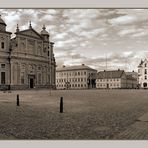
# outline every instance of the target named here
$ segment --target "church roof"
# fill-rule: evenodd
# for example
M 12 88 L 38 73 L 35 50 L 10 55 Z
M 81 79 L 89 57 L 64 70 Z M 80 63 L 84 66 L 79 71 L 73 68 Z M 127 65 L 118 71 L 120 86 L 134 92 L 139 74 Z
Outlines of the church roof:
M 15 34 L 23 34 L 23 35 L 29 35 L 29 36 L 37 37 L 37 38 L 42 38 L 42 36 L 36 31 L 33 28 L 29 28 L 30 29 L 22 30 L 15 33 Z M 33 32 L 32 34 L 31 32 Z M 31 33 L 31 34 L 30 33 Z
M 58 72 L 63 71 L 67 71 L 80 70 L 91 70 L 98 71 L 96 70 L 91 68 L 83 64 L 81 65 L 71 66 L 67 67 L 65 66 L 61 68 L 57 68 L 56 72 L 57 71 Z

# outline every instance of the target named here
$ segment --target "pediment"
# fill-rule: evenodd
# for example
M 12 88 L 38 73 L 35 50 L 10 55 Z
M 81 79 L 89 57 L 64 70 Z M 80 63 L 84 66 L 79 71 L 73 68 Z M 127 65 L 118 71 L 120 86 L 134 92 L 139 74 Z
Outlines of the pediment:
M 25 35 L 36 38 L 41 39 L 42 39 L 41 35 L 33 29 L 29 29 L 27 30 L 19 31 L 18 34 Z

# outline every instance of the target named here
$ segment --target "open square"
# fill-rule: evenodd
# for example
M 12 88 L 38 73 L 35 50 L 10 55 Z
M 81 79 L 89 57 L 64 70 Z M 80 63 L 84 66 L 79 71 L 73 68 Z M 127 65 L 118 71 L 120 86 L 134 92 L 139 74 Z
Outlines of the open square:
M 46 139 L 65 140 L 69 139 L 86 140 L 118 139 L 148 139 L 147 133 L 138 136 L 134 129 L 133 134 L 136 137 L 130 138 L 129 136 L 131 132 L 133 124 L 146 131 L 147 131 L 148 127 L 148 123 L 146 122 L 142 123 L 138 121 L 139 118 L 148 112 L 148 97 L 147 99 L 148 91 L 146 90 L 52 90 L 50 94 L 50 90 L 29 90 L 27 91 L 12 91 L 11 93 L 7 92 L 0 92 L 0 139 Z M 64 108 L 64 112 L 60 114 L 60 97 L 63 97 Z M 20 106 L 16 106 L 16 102 L 17 94 L 19 94 Z M 124 133 L 123 138 L 122 137 L 122 133 L 126 132 L 127 138 Z M 128 132 L 130 128 L 130 132 Z

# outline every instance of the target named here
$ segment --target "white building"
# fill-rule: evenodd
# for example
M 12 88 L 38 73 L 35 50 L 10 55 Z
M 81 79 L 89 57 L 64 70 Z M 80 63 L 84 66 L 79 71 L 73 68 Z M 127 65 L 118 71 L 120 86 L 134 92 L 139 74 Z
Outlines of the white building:
M 109 88 L 113 89 L 114 88 L 137 88 L 137 79 L 128 74 L 128 75 L 123 71 L 125 70 L 121 70 L 117 69 L 119 70 L 105 71 L 106 70 L 98 72 L 96 80 L 96 88 L 102 89 Z
M 31 25 L 31 21 L 28 28 L 24 30 L 20 30 L 18 24 L 16 29 L 15 36 L 11 37 L 12 33 L 7 31 L 6 28 L 6 24 L 0 16 L 0 89 L 22 89 L 43 88 L 55 88 L 55 74 L 56 64 L 54 55 L 53 51 L 53 47 L 54 43 L 50 41 L 50 36 L 49 32 L 47 32 L 45 27 L 44 25 L 40 33 L 33 29 Z
M 97 70 L 91 68 L 83 64 L 82 65 L 66 67 L 64 66 L 61 68 L 57 68 L 56 73 L 56 88 L 59 89 L 80 89 L 95 88 L 95 82 L 94 77 L 91 76 L 95 76 L 93 75 L 97 74 Z
M 142 88 L 148 88 L 148 60 L 146 59 L 143 61 L 142 59 L 139 65 L 138 66 L 138 72 L 139 82 L 139 86 Z

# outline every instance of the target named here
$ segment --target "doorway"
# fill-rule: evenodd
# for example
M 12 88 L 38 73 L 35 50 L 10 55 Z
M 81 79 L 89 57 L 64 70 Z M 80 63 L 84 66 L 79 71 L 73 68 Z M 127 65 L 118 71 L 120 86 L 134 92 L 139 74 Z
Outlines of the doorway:
M 146 88 L 147 87 L 147 83 L 145 83 L 147 82 L 143 83 L 143 87 Z
M 30 78 L 30 88 L 34 88 L 34 79 L 32 78 Z

